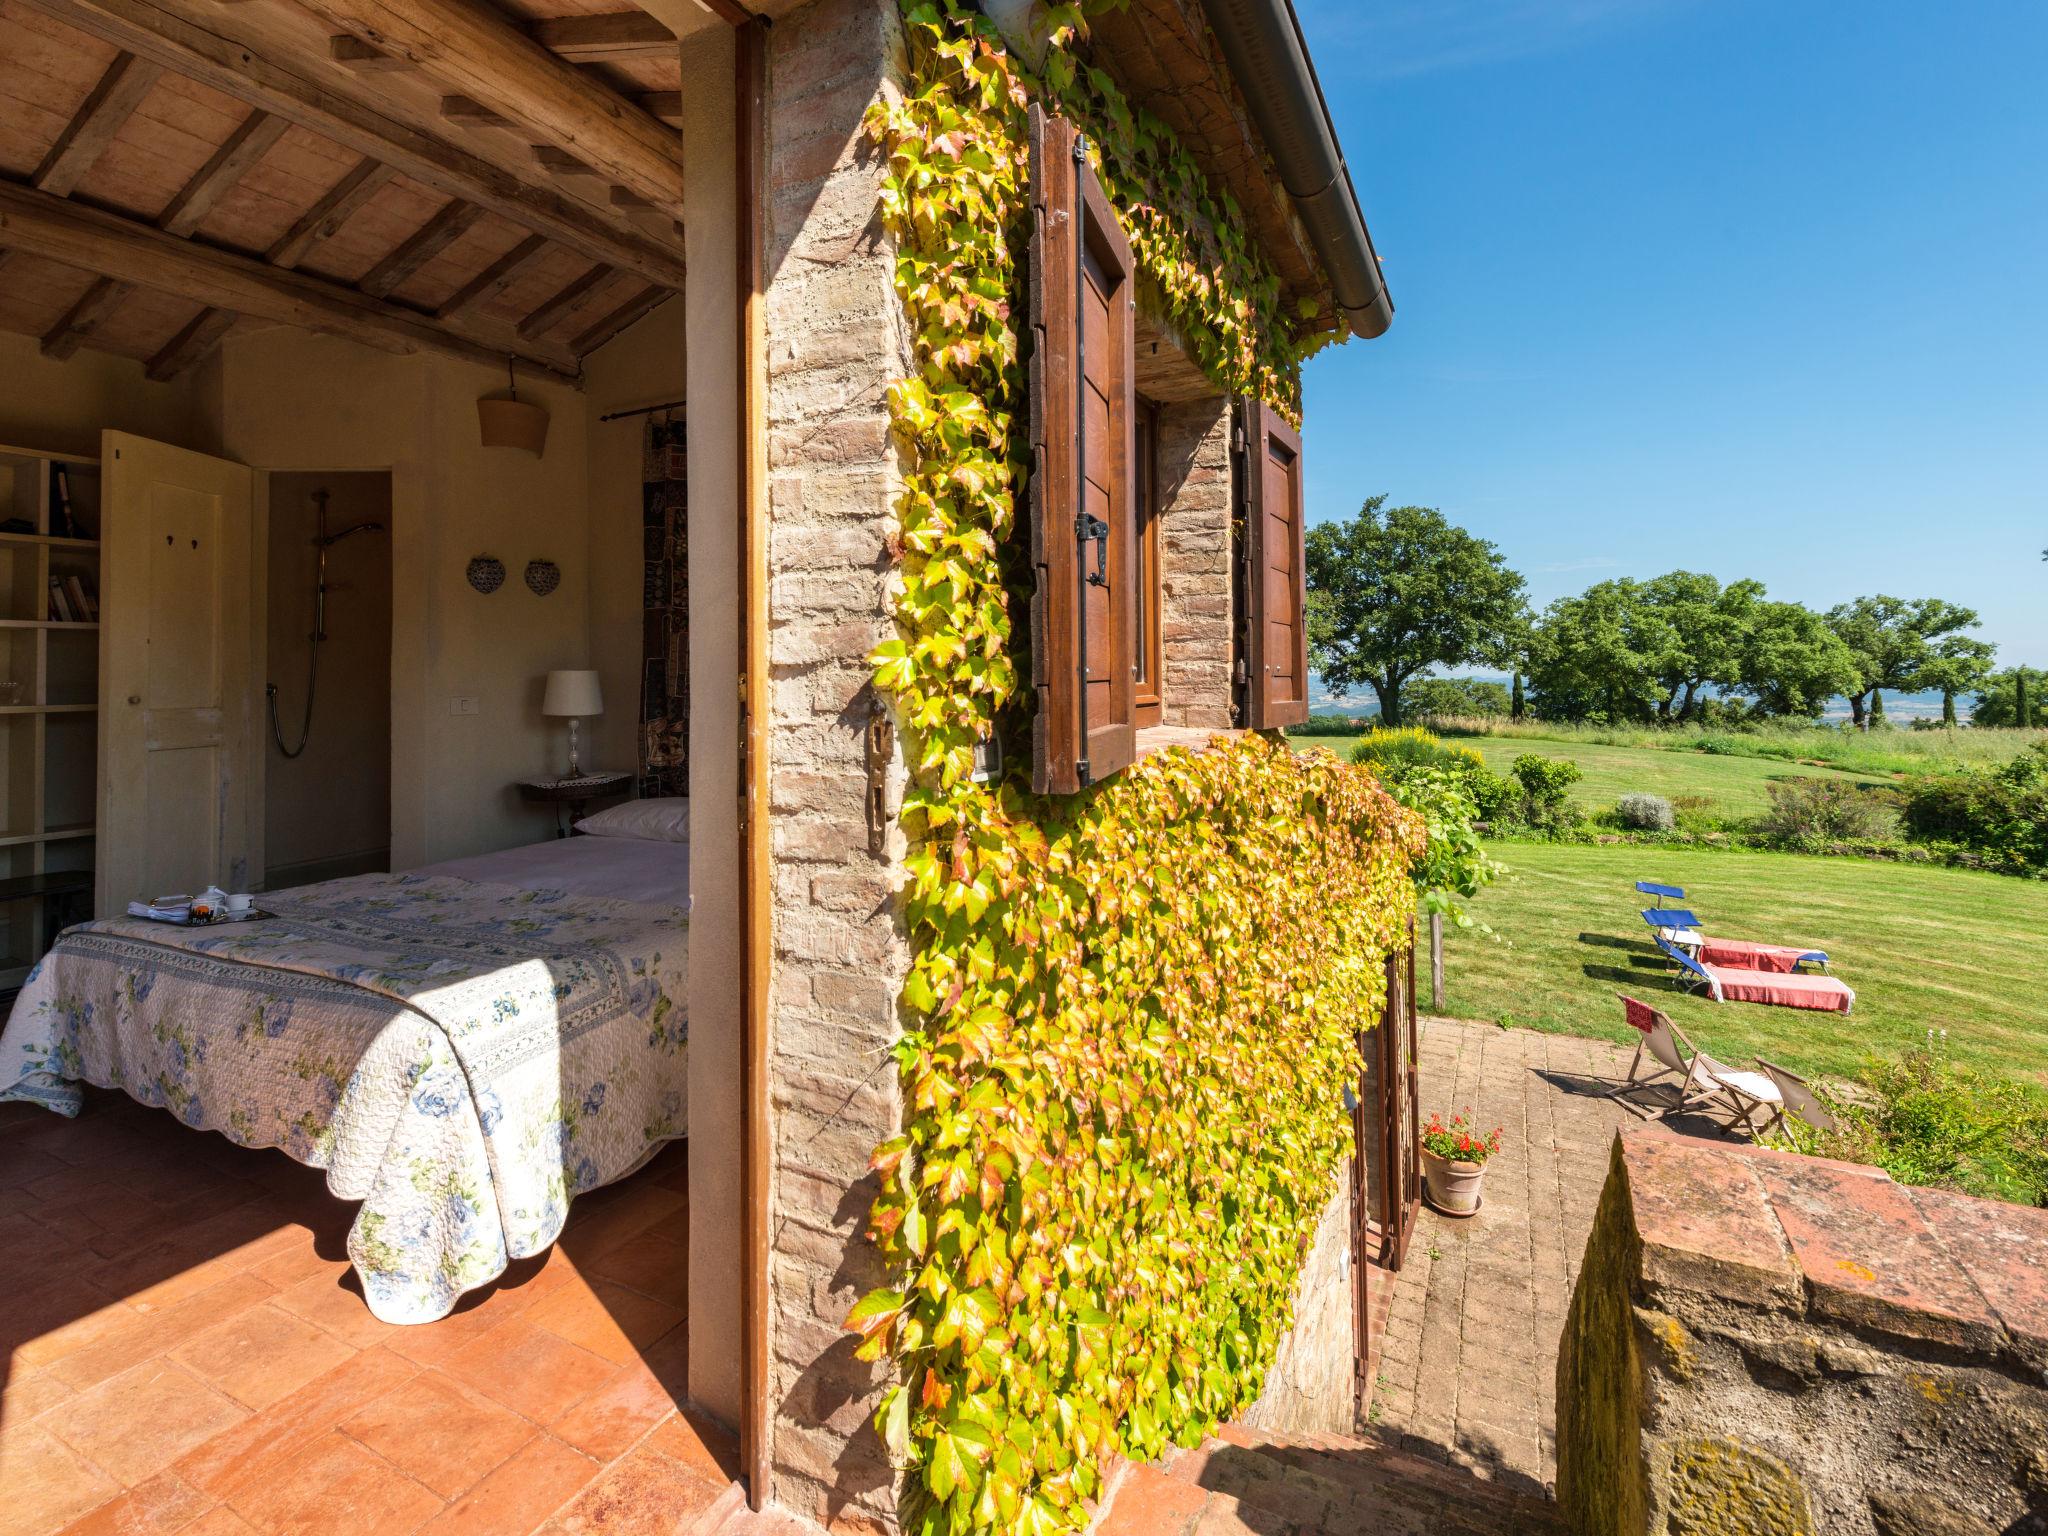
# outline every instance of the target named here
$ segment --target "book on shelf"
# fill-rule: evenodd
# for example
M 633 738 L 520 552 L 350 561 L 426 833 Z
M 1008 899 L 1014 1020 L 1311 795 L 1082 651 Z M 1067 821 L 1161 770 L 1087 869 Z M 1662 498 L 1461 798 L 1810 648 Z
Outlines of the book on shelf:
M 75 616 L 80 622 L 94 622 L 98 616 L 96 598 L 81 576 L 72 573 L 64 578 L 64 588 Z
M 67 466 L 59 463 L 52 466 L 52 501 L 50 527 L 51 535 L 67 538 L 80 538 L 74 514 Z
M 68 596 L 60 579 L 52 576 L 49 583 L 51 619 L 58 622 L 75 622 Z

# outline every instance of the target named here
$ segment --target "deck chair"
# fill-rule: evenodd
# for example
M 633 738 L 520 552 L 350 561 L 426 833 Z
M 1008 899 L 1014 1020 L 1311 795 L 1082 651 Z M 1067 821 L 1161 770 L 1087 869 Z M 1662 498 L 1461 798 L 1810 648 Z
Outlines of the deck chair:
M 1696 1048 L 1668 1015 L 1626 994 L 1618 994 L 1629 1022 L 1641 1034 L 1627 1081 L 1609 1092 L 1619 1098 L 1636 1087 L 1665 1086 L 1664 1078 L 1676 1079 L 1677 1099 L 1652 1118 L 1694 1111 L 1730 1131 L 1739 1123 L 1758 1137 L 1782 1110 L 1775 1087 L 1766 1075 L 1730 1068 Z M 1653 1072 L 1641 1072 L 1645 1052 L 1658 1067 Z
M 1787 1116 L 1795 1117 L 1813 1130 L 1824 1133 L 1840 1129 L 1838 1120 L 1827 1110 L 1804 1079 L 1791 1071 L 1759 1056 L 1755 1061 L 1777 1089 L 1781 1103 L 1780 1111 L 1767 1129 L 1782 1129 Z
M 1805 973 L 1790 973 L 1719 966 L 1696 958 L 1660 935 L 1656 940 L 1664 954 L 1681 968 L 1681 984 L 1693 990 L 1704 989 L 1716 1002 L 1743 1001 L 1816 1010 L 1852 1012 L 1855 992 L 1834 976 Z

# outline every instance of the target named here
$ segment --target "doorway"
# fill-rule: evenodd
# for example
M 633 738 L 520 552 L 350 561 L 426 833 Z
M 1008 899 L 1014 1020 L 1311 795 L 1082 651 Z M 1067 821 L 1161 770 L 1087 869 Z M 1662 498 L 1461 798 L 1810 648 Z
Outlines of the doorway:
M 265 888 L 273 890 L 389 868 L 391 825 L 392 485 L 389 471 L 273 472 L 268 477 L 266 704 L 263 743 L 265 766 Z

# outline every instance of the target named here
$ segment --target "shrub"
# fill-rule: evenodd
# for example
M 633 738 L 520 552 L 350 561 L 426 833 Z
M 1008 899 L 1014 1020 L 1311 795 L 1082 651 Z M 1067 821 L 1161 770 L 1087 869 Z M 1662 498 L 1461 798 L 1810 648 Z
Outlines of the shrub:
M 1479 820 L 1492 823 L 1515 818 L 1520 800 L 1515 785 L 1489 770 L 1482 756 L 1472 749 L 1443 742 L 1430 732 L 1419 728 L 1405 727 L 1373 730 L 1352 749 L 1352 761 L 1369 767 L 1391 787 L 1420 770 L 1432 770 L 1446 775 L 1459 786 Z
M 1514 760 L 1513 773 L 1521 788 L 1520 815 L 1532 828 L 1555 830 L 1573 826 L 1581 817 L 1568 800 L 1569 788 L 1583 777 L 1579 766 L 1571 760 L 1523 753 Z
M 1504 684 L 1467 678 L 1429 678 L 1409 683 L 1404 691 L 1403 712 L 1414 718 L 1502 718 L 1509 714 L 1511 706 L 1509 690 Z
M 1801 1149 L 1881 1167 L 1901 1183 L 1948 1188 L 1970 1195 L 2048 1205 L 2048 1107 L 2035 1092 L 2009 1077 L 1956 1064 L 1947 1053 L 1946 1032 L 1929 1031 L 1927 1044 L 1870 1064 L 1863 1085 L 1868 1091 L 1845 1103 L 1838 1095 L 1824 1095 L 1841 1126 L 1838 1131 L 1820 1136 L 1797 1132 Z
M 1676 815 L 1671 802 L 1658 795 L 1646 793 L 1624 794 L 1617 803 L 1616 814 L 1621 825 L 1635 830 L 1664 831 L 1672 830 L 1676 824 Z
M 1427 837 L 1422 857 L 1410 867 L 1423 912 L 1443 912 L 1461 928 L 1474 925 L 1463 903 L 1496 877 L 1500 868 L 1485 854 L 1474 825 L 1478 810 L 1464 783 L 1454 771 L 1434 766 L 1411 769 L 1399 779 L 1389 781 L 1389 790 L 1400 804 L 1422 816 Z
M 1374 718 L 1336 715 L 1311 715 L 1306 721 L 1298 725 L 1287 727 L 1285 733 L 1289 737 L 1332 737 L 1359 736 L 1373 729 L 1376 723 Z
M 1909 834 L 1922 841 L 1957 843 L 1986 857 L 1993 865 L 2013 872 L 2048 873 L 2048 743 L 2041 743 L 1999 767 L 1968 769 L 1914 779 L 1906 790 L 1904 817 Z
M 1884 798 L 1849 781 L 1816 776 L 1773 781 L 1766 785 L 1771 804 L 1759 822 L 1759 830 L 1770 843 L 1793 850 L 1820 851 L 1833 843 L 1887 841 L 1895 830 L 1893 813 Z

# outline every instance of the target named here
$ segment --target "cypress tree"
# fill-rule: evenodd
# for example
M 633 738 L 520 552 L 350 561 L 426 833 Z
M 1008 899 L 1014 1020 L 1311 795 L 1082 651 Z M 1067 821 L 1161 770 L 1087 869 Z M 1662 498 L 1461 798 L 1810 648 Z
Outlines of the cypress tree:
M 2015 722 L 2022 729 L 2031 728 L 2032 723 L 2031 702 L 2028 690 L 2028 669 L 2023 666 L 2015 669 Z
M 1526 710 L 1523 675 L 1518 669 L 1513 674 L 1511 700 L 1511 718 L 1516 721 L 1521 721 L 1525 716 Z

